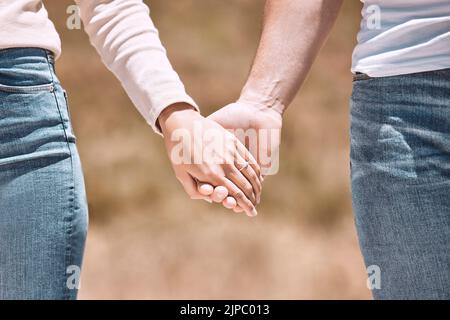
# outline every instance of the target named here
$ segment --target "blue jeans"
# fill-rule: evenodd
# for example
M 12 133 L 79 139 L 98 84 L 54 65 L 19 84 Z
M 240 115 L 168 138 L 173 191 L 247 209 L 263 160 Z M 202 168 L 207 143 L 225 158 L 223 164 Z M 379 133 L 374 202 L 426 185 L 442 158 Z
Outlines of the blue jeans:
M 351 164 L 352 198 L 356 224 L 360 245 L 370 276 L 372 292 L 375 299 L 450 299 L 450 69 L 372 79 L 361 73 L 355 76 L 351 101 Z M 374 274 L 379 272 L 379 278 Z
M 77 291 L 88 222 L 86 197 L 81 166 L 70 121 L 66 95 L 55 74 L 53 56 L 43 49 L 31 48 L 0 49 L 0 299 L 76 299 Z

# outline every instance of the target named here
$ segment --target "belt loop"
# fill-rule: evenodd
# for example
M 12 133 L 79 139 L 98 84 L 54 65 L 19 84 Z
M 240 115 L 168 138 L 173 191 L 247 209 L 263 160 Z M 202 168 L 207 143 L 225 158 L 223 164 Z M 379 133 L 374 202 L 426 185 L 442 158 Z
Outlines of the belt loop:
M 50 63 L 54 63 L 55 62 L 54 55 L 51 51 L 47 50 L 44 51 L 46 51 L 47 59 L 48 59 Z
M 362 80 L 366 80 L 371 79 L 371 77 L 364 73 L 359 72 L 355 72 L 357 73 L 353 74 L 353 81 Z
M 50 64 L 53 70 L 54 73 L 55 71 L 55 60 L 53 52 L 52 52 L 48 50 L 44 49 L 48 63 Z

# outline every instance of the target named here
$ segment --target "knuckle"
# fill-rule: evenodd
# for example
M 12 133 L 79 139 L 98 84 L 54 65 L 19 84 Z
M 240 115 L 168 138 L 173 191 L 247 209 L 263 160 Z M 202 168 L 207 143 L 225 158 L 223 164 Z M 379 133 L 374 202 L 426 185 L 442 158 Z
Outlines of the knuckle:
M 215 175 L 215 171 L 211 170 L 213 169 L 208 168 L 206 170 L 205 168 L 202 172 L 203 175 L 207 177 L 213 177 Z
M 202 174 L 206 176 L 210 176 L 211 174 L 211 170 L 208 168 L 202 168 L 201 171 Z
M 209 173 L 209 176 L 212 178 L 216 178 L 214 179 L 220 178 L 224 176 L 223 172 L 219 169 L 211 169 Z
M 249 174 L 250 179 L 253 180 L 257 180 L 257 176 L 255 172 L 254 171 L 250 171 Z
M 241 200 L 245 199 L 245 196 L 243 192 L 239 191 L 240 192 L 237 192 L 234 196 L 236 199 Z

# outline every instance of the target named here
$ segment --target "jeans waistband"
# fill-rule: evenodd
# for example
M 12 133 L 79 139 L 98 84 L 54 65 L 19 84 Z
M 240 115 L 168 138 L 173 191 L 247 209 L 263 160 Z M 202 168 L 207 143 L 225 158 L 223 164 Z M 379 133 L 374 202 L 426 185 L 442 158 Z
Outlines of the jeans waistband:
M 447 74 L 450 72 L 450 68 L 443 68 L 445 69 L 440 69 L 425 71 L 418 72 L 414 73 L 404 74 L 395 75 L 379 77 L 372 77 L 364 73 L 358 72 L 354 73 L 353 76 L 353 81 L 362 80 L 374 79 L 374 78 L 378 79 L 383 78 L 404 77 L 412 77 L 425 75 L 440 74 Z
M 40 48 L 9 48 L 0 50 L 0 84 L 4 86 L 32 86 L 52 83 L 57 84 L 59 83 L 55 73 L 54 56 L 50 51 Z
M 0 49 L 0 68 L 8 67 L 17 63 L 24 63 L 26 58 L 43 58 L 47 60 L 50 64 L 54 65 L 55 59 L 53 52 L 42 48 L 38 48 L 28 47 L 21 48 L 12 48 Z

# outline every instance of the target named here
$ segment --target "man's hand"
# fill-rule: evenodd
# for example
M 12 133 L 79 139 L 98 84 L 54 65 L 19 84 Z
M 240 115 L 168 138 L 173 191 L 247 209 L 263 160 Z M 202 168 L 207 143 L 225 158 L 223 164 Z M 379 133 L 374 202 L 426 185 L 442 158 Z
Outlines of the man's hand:
M 190 197 L 194 199 L 205 199 L 209 197 L 199 192 L 199 187 L 205 183 L 216 187 L 220 186 L 221 194 L 211 197 L 215 202 L 230 201 L 225 198 L 229 195 L 237 200 L 237 205 L 245 211 L 250 217 L 257 214 L 255 207 L 259 200 L 261 191 L 261 176 L 259 167 L 253 157 L 237 138 L 215 122 L 202 116 L 189 105 L 185 104 L 176 104 L 165 109 L 159 117 L 159 124 L 163 133 L 166 148 L 176 176 Z
M 278 154 L 280 142 L 280 136 L 282 124 L 282 115 L 277 109 L 264 106 L 258 103 L 239 100 L 220 109 L 207 117 L 216 122 L 226 129 L 230 130 L 252 154 L 260 166 L 263 176 L 272 173 L 277 170 L 272 166 L 278 166 Z
M 231 129 L 249 149 L 258 161 L 261 166 L 262 173 L 268 173 L 272 174 L 278 170 L 278 152 L 280 140 L 280 131 L 282 124 L 282 114 L 292 100 L 305 79 L 310 68 L 337 16 L 343 0 L 323 0 L 309 1 L 287 0 L 266 0 L 264 16 L 263 30 L 255 59 L 251 70 L 238 102 L 226 106 L 208 117 L 227 129 Z M 200 191 L 214 192 L 213 187 L 201 185 Z M 245 133 L 245 131 L 256 131 L 256 138 L 253 132 Z M 278 132 L 278 136 L 272 136 L 272 132 Z M 235 207 L 235 211 L 240 211 L 239 207 Z

